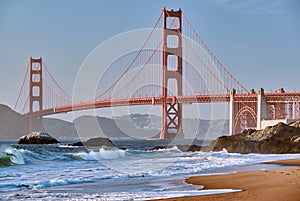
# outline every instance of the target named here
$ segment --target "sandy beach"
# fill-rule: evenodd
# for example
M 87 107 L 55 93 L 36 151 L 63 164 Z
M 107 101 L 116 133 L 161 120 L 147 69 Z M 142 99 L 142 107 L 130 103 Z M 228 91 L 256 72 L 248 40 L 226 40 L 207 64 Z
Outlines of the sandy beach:
M 300 159 L 295 160 L 290 160 L 270 162 L 266 164 L 276 164 L 288 166 L 299 166 L 292 168 L 285 168 L 273 170 L 266 170 L 247 172 L 241 172 L 229 174 L 219 175 L 205 176 L 193 177 L 186 179 L 187 183 L 204 186 L 204 189 L 239 189 L 243 192 L 209 195 L 196 196 L 177 198 L 164 199 L 162 200 L 175 201 L 187 200 L 190 201 L 202 200 L 209 201 L 233 201 L 254 201 L 252 200 L 261 201 L 259 200 L 268 201 L 300 201 Z

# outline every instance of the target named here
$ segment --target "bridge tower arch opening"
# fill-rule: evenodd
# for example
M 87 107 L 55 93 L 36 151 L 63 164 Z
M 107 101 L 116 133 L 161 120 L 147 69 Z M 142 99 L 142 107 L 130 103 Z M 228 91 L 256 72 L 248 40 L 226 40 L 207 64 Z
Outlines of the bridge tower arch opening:
M 258 110 L 260 110 L 258 96 L 254 91 L 248 94 L 240 94 L 236 95 L 236 91 L 237 90 L 233 89 L 230 94 L 230 108 L 229 129 L 229 135 L 231 135 L 243 132 L 243 130 L 251 128 L 252 129 L 256 129 L 257 127 L 258 122 L 260 122 L 261 112 Z
M 178 11 L 170 10 L 163 9 L 163 30 L 162 39 L 163 43 L 162 52 L 162 94 L 163 98 L 162 107 L 162 129 L 160 135 L 160 139 L 168 139 L 179 138 L 183 139 L 184 137 L 182 126 L 182 104 L 176 101 L 176 96 L 182 96 L 182 34 L 182 12 L 180 8 Z M 170 80 L 175 80 L 176 84 L 176 90 L 174 90 L 176 94 L 168 94 L 170 93 L 168 84 Z M 167 97 L 171 95 L 174 97 L 172 102 L 170 103 L 167 102 Z

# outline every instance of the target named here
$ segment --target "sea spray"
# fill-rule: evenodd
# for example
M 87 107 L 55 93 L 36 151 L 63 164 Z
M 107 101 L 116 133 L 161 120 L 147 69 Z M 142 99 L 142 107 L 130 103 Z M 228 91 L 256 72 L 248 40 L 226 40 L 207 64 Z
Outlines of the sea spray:
M 103 147 L 99 148 L 99 151 L 95 151 L 91 150 L 87 153 L 86 152 L 74 153 L 73 156 L 74 159 L 80 159 L 90 161 L 101 160 L 105 159 L 108 160 L 112 160 L 126 156 L 126 152 L 127 151 L 116 148 L 106 148 Z

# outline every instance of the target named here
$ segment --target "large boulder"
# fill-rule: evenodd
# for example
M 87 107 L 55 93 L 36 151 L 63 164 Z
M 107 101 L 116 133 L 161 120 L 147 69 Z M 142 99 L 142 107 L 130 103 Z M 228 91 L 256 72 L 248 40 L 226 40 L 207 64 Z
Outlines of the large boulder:
M 243 133 L 230 136 L 224 136 L 217 139 L 212 145 L 214 151 L 220 151 L 224 148 L 231 153 L 251 153 L 274 154 L 296 153 L 300 153 L 300 121 L 288 125 L 283 123 L 279 123 L 273 126 L 269 126 L 262 130 L 258 130 L 250 129 L 244 131 Z
M 54 138 L 47 133 L 45 132 L 39 132 L 33 131 L 35 132 L 32 132 L 27 135 L 23 136 L 19 138 L 18 144 L 52 144 L 59 143 L 59 141 Z
M 210 147 L 208 146 L 189 145 L 176 145 L 176 147 L 180 150 L 184 152 L 189 152 L 206 151 L 210 151 Z M 168 145 L 170 146 L 157 146 L 149 149 L 150 151 L 154 151 L 164 149 L 170 149 L 175 147 L 172 145 Z
M 213 149 L 213 151 L 222 151 L 224 147 L 229 153 L 241 153 L 243 154 L 252 153 L 256 152 L 255 145 L 256 147 L 256 143 L 254 141 L 250 140 L 243 139 L 243 138 L 239 136 L 234 135 L 232 136 L 223 136 L 218 138 L 217 141 L 212 143 Z
M 285 138 L 281 139 L 267 139 L 257 142 L 256 149 L 257 149 L 257 153 L 268 154 L 279 154 L 296 153 L 300 153 L 300 142 L 294 142 L 290 139 L 288 138 Z
M 92 138 L 88 140 L 85 142 L 77 142 L 70 145 L 75 146 L 89 146 L 93 147 L 108 146 L 112 147 L 115 146 L 112 141 L 108 138 L 105 138 L 99 137 L 97 138 Z

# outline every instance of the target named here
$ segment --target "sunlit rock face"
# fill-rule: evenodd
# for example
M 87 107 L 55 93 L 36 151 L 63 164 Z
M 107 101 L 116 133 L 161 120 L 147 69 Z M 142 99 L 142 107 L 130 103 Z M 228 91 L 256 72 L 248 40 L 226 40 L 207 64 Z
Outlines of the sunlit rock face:
M 214 145 L 214 151 L 221 151 L 224 147 L 228 152 L 235 153 L 251 153 L 274 154 L 300 153 L 300 134 L 299 121 L 287 125 L 283 123 L 279 123 L 273 126 L 269 126 L 262 130 L 258 130 L 249 129 L 244 131 L 243 133 L 230 136 L 225 136 L 218 138 Z
M 45 132 L 38 132 L 34 131 L 26 135 L 19 138 L 19 140 L 18 144 L 50 144 L 59 143 L 59 141 L 54 138 L 47 133 Z

